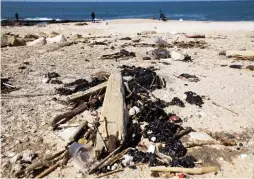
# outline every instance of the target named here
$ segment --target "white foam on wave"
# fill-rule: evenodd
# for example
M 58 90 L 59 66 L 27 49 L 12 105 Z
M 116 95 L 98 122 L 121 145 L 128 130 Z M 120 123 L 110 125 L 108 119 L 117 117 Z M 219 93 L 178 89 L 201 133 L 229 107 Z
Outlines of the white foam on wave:
M 26 18 L 23 20 L 37 21 L 47 21 L 54 20 L 52 18 L 42 17 L 37 17 L 33 18 Z

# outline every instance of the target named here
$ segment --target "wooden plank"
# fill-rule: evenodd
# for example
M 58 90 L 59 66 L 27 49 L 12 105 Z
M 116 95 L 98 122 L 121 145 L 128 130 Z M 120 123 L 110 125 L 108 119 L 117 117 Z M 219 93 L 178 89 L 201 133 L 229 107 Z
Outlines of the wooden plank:
M 79 100 L 81 100 L 88 101 L 91 95 L 94 95 L 100 93 L 98 92 L 104 93 L 106 89 L 107 85 L 107 82 L 103 82 L 105 83 L 102 83 L 87 90 L 83 92 L 79 92 L 67 97 L 66 100 L 66 102 L 71 103 L 71 102 L 75 102 Z
M 69 103 L 79 101 L 77 100 L 81 100 L 88 101 L 91 95 L 94 95 L 99 93 L 102 94 L 106 91 L 107 83 L 108 82 L 103 82 L 105 83 L 102 83 L 98 85 L 88 89 L 88 90 L 76 93 L 71 95 L 67 97 L 65 101 Z M 126 76 L 125 78 L 124 76 L 124 80 L 128 82 L 129 81 L 133 79 L 132 77 L 128 76 Z
M 105 142 L 106 143 L 111 145 L 110 137 L 111 139 L 114 135 L 121 144 L 124 141 L 126 134 L 128 115 L 126 108 L 125 99 L 124 88 L 122 76 L 120 72 L 113 72 L 110 76 L 109 78 L 107 87 L 104 100 L 100 117 L 100 121 L 99 132 L 97 133 L 96 142 L 96 151 L 97 157 L 102 152 L 103 148 L 107 150 L 107 146 L 105 146 Z
M 226 56 L 229 57 L 254 57 L 254 51 L 242 51 L 232 50 L 228 50 L 230 51 L 226 51 Z

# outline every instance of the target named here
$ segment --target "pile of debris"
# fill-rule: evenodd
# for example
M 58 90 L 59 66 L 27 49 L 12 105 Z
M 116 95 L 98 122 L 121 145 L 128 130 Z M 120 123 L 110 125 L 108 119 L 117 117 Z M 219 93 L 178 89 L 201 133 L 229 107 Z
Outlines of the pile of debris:
M 166 87 L 165 79 L 159 77 L 153 67 L 146 68 L 131 66 L 120 66 L 120 71 L 114 72 L 109 76 L 102 78 L 94 78 L 89 82 L 84 79 L 80 79 L 68 84 L 64 84 L 64 87 L 56 90 L 60 95 L 68 95 L 65 101 L 67 105 L 72 105 L 73 109 L 62 114 L 57 115 L 52 121 L 51 126 L 56 132 L 75 116 L 86 110 L 93 111 L 95 118 L 93 122 L 89 123 L 85 119 L 75 130 L 68 139 L 66 149 L 44 159 L 39 160 L 26 168 L 16 173 L 16 176 L 28 177 L 35 176 L 37 169 L 42 167 L 47 168 L 36 177 L 44 177 L 57 168 L 67 164 L 70 157 L 72 157 L 77 165 L 86 174 L 101 174 L 99 177 L 121 171 L 126 167 L 134 167 L 139 163 L 147 163 L 151 168 L 151 172 L 183 172 L 193 174 L 200 174 L 219 171 L 218 167 L 206 167 L 196 168 L 196 160 L 192 155 L 187 155 L 187 149 L 180 139 L 185 135 L 193 131 L 191 127 L 183 128 L 175 119 L 179 118 L 174 114 L 168 113 L 163 109 L 171 104 L 159 99 L 152 94 L 154 90 Z M 204 102 L 194 92 L 186 92 L 186 101 L 201 106 Z M 140 145 L 145 139 L 149 144 L 143 150 Z M 184 104 L 177 99 L 174 99 L 175 103 L 184 108 Z M 101 112 L 99 117 L 97 109 L 101 107 Z
M 1 93 L 4 94 L 9 93 L 13 91 L 19 89 L 14 86 L 9 82 L 10 78 L 6 77 L 2 77 L 1 75 Z

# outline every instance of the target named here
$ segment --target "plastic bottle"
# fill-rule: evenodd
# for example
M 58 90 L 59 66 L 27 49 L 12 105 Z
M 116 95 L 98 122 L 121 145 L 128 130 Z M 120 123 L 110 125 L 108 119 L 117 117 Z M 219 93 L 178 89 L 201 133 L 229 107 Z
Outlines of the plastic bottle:
M 93 159 L 90 153 L 90 150 L 92 149 L 87 148 L 83 145 L 76 142 L 73 142 L 69 147 L 69 153 L 74 160 L 74 162 L 78 168 L 83 169 L 87 168 L 92 163 Z

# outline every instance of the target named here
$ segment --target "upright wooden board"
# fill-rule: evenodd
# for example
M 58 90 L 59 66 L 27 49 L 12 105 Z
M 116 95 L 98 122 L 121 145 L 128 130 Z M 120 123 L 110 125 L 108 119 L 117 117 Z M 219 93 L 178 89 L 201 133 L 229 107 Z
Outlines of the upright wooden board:
M 96 152 L 98 155 L 102 151 L 105 146 L 105 141 L 107 141 L 109 136 L 115 136 L 120 142 L 120 143 L 124 141 L 126 134 L 128 118 L 128 114 L 126 109 L 124 88 L 122 76 L 120 72 L 115 72 L 110 75 L 107 86 L 103 104 L 100 119 L 99 133 L 97 133 L 96 142 Z

